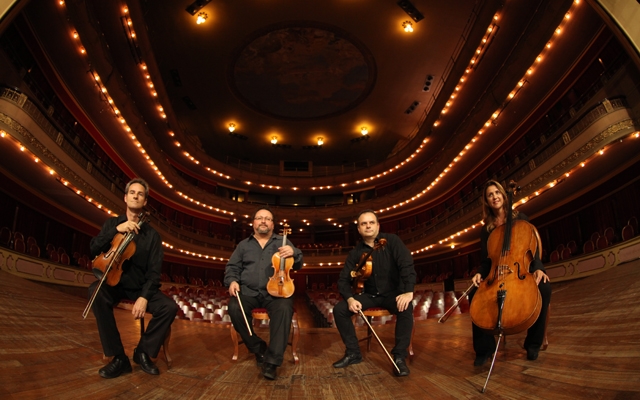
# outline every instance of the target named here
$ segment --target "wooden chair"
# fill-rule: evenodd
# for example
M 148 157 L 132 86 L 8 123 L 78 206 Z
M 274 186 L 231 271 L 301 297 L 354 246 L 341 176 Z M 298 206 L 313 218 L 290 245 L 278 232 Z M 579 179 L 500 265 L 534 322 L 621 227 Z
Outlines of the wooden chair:
M 566 260 L 572 257 L 572 252 L 570 248 L 569 247 L 565 247 L 562 252 L 561 257 L 562 260 Z
M 560 260 L 560 256 L 557 250 L 553 250 L 550 255 L 550 262 L 553 263 L 557 262 Z
M 291 332 L 290 336 L 292 336 L 291 341 L 289 341 L 287 345 L 291 345 L 294 364 L 299 364 L 299 357 L 297 353 L 297 349 L 299 338 L 299 327 L 297 317 L 297 313 L 294 308 L 291 326 Z M 230 330 L 231 338 L 234 345 L 234 353 L 231 360 L 235 361 L 238 359 L 239 349 L 239 345 L 243 343 L 243 341 L 238 339 L 238 335 L 232 324 Z M 267 327 L 270 320 L 266 308 L 256 308 L 252 310 L 252 317 L 255 322 L 256 320 L 263 321 L 267 321 Z
M 384 318 L 391 317 L 395 316 L 387 310 L 383 308 L 377 307 L 372 307 L 362 312 L 368 320 L 370 324 L 374 325 L 374 318 Z M 414 322 L 411 334 L 410 345 L 409 343 L 408 351 L 410 360 L 412 360 L 414 353 L 412 345 L 415 328 L 415 313 L 414 315 Z M 373 333 L 367 324 L 367 336 L 358 341 L 367 341 L 367 351 L 370 351 L 370 346 L 373 335 Z M 358 318 L 362 317 L 356 316 Z

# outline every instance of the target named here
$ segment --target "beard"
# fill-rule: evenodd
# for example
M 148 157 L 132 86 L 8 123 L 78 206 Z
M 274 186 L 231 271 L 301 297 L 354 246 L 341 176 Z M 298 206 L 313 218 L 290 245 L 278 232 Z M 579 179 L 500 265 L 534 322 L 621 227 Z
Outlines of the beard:
M 257 228 L 257 232 L 261 234 L 265 234 L 269 233 L 269 228 L 265 225 L 259 225 Z

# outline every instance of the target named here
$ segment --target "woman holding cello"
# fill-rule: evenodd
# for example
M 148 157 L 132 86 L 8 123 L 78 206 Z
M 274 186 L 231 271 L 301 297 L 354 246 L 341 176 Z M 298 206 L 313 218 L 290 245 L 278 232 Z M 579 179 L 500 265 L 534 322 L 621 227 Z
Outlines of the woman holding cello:
M 99 375 L 104 378 L 115 378 L 124 373 L 132 371 L 131 363 L 125 352 L 116 323 L 113 308 L 124 298 L 135 302 L 131 312 L 134 319 L 143 318 L 148 311 L 153 316 L 133 353 L 133 359 L 147 373 L 155 375 L 159 374 L 159 370 L 149 357 L 156 357 L 178 310 L 177 304 L 159 290 L 163 254 L 161 238 L 156 230 L 141 221 L 142 209 L 146 205 L 149 191 L 147 183 L 143 179 L 135 178 L 126 185 L 124 197 L 126 212 L 122 215 L 107 219 L 98 235 L 92 239 L 90 245 L 91 255 L 95 257 L 92 268 L 99 279 L 107 274 L 103 285 L 98 280 L 89 286 L 90 301 L 88 307 L 92 309 L 96 319 L 99 334 L 105 356 L 113 357 L 109 364 L 99 370 Z
M 533 323 L 528 329 L 524 344 L 528 360 L 536 360 L 544 338 L 545 328 L 551 293 L 551 286 L 540 258 L 540 252 L 539 239 L 534 227 L 529 224 L 533 238 L 516 236 L 522 231 L 516 229 L 511 237 L 505 240 L 506 232 L 510 233 L 511 229 L 506 229 L 507 221 L 512 221 L 510 226 L 516 226 L 518 221 L 529 221 L 525 214 L 511 209 L 505 189 L 497 181 L 490 181 L 485 184 L 483 192 L 483 211 L 484 225 L 481 232 L 481 260 L 478 273 L 472 278 L 472 282 L 478 289 L 473 290 L 470 296 L 470 301 L 479 294 L 482 289 L 481 285 L 486 279 L 485 286 L 498 279 L 494 269 L 501 258 L 500 249 L 495 249 L 505 242 L 510 242 L 510 248 L 513 253 L 522 246 L 517 246 L 518 240 L 533 244 L 530 250 L 525 252 L 521 251 L 524 262 L 506 262 L 505 274 L 520 281 L 515 274 L 523 276 L 527 273 L 531 273 L 534 293 L 526 296 L 533 297 L 538 295 L 535 291 L 536 284 L 542 301 L 534 312 L 540 312 L 536 320 L 534 314 L 532 318 Z M 491 332 L 486 329 L 481 329 L 474 322 L 472 326 L 473 336 L 473 344 L 476 355 L 474 366 L 482 366 L 496 350 L 495 332 Z M 511 293 L 507 290 L 506 297 L 512 300 L 516 294 L 517 286 L 512 286 Z M 479 310 L 480 313 L 493 313 L 495 310 Z M 493 301 L 487 307 L 497 307 Z M 490 240 L 499 245 L 489 246 Z M 534 298 L 531 303 L 537 303 Z M 518 267 L 523 270 L 517 271 Z M 519 307 L 519 303 L 514 306 Z

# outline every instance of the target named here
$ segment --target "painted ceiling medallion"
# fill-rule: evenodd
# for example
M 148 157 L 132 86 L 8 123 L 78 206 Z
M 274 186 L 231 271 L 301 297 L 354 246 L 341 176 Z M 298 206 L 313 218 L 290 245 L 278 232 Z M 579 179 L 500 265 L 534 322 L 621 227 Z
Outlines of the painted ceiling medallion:
M 341 114 L 353 108 L 365 99 L 373 88 L 376 78 L 376 67 L 373 57 L 363 44 L 346 32 L 336 27 L 314 22 L 301 21 L 273 25 L 254 33 L 235 54 L 230 65 L 228 78 L 230 86 L 234 92 L 246 105 L 259 112 L 276 118 L 292 120 L 307 120 L 320 119 Z

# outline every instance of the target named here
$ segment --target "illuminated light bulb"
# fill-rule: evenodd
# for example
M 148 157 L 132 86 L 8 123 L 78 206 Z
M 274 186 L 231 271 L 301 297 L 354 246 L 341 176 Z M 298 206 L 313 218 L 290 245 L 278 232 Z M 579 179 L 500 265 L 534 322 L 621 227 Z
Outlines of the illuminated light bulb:
M 236 127 L 235 123 L 229 123 L 228 127 L 229 131 L 230 132 L 234 132 Z
M 276 143 L 277 145 L 278 140 L 277 136 L 272 136 L 271 141 L 271 143 L 275 145 Z
M 368 134 L 368 128 L 364 126 L 362 127 L 361 128 L 361 133 L 363 136 Z
M 197 24 L 199 25 L 204 23 L 208 17 L 208 15 L 204 12 L 202 12 L 198 14 L 196 21 Z
M 410 33 L 414 31 L 412 24 L 410 21 L 404 21 L 402 24 L 402 26 L 405 32 Z
M 582 166 L 580 167 L 584 167 L 585 165 L 585 164 L 583 161 L 580 165 Z
M 562 32 L 561 28 L 558 27 L 555 31 L 556 34 L 560 34 Z
M 601 149 L 599 152 L 600 155 L 603 155 L 604 153 L 604 149 Z
M 536 59 L 537 62 L 540 62 L 542 60 L 542 56 L 538 56 Z
M 571 17 L 571 15 L 568 11 L 565 15 L 565 19 L 570 19 Z

